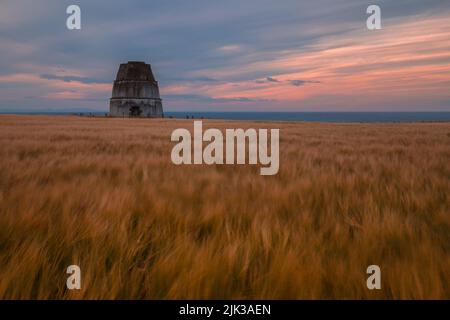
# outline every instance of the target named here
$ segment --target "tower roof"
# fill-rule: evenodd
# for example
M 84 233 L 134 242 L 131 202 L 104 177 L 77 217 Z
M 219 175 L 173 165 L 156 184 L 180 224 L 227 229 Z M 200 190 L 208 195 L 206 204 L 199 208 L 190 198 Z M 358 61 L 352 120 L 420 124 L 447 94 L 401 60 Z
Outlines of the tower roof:
M 120 65 L 119 70 L 117 74 L 116 81 L 122 81 L 126 80 L 133 81 L 149 81 L 156 82 L 156 81 L 151 68 L 151 65 L 144 62 L 138 61 L 129 61 L 128 63 Z

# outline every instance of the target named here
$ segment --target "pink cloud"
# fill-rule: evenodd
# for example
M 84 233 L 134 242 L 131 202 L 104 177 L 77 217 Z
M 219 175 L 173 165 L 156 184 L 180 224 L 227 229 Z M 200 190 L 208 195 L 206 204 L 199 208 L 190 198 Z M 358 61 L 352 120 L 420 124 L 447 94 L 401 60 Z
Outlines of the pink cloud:
M 274 54 L 270 60 L 265 59 L 237 66 L 235 65 L 218 69 L 209 69 L 198 71 L 194 75 L 221 79 L 244 78 L 253 73 L 265 71 L 267 75 L 275 77 L 279 82 L 264 82 L 257 79 L 229 82 L 208 83 L 200 86 L 189 83 L 163 88 L 162 93 L 195 94 L 218 98 L 243 97 L 253 99 L 272 99 L 282 101 L 309 101 L 321 96 L 327 98 L 330 105 L 336 102 L 336 96 L 349 100 L 343 103 L 351 105 L 365 97 L 375 105 L 392 104 L 392 102 L 405 103 L 416 98 L 426 101 L 438 98 L 450 99 L 450 33 L 447 16 L 405 20 L 386 20 L 383 25 L 384 29 L 376 31 L 360 30 L 352 31 L 343 35 L 327 37 L 311 46 Z M 293 86 L 290 80 L 306 81 L 304 86 Z
M 65 81 L 58 79 L 45 79 L 35 74 L 29 73 L 18 73 L 16 74 L 0 75 L 0 83 L 12 84 L 10 83 L 30 85 L 30 94 L 33 87 L 34 91 L 47 92 L 44 94 L 39 94 L 39 98 L 53 100 L 78 100 L 103 98 L 106 100 L 110 95 L 112 86 L 110 84 L 94 83 L 89 83 L 89 84 L 78 81 Z M 3 98 L 8 98 L 17 94 L 16 92 L 4 91 Z

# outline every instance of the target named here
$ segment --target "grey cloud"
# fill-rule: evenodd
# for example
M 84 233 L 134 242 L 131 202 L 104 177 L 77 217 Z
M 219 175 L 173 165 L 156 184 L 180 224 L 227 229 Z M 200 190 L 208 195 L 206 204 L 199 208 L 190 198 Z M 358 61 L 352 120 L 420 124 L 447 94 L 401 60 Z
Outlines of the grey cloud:
M 162 75 L 164 76 L 158 77 L 159 82 L 166 85 L 168 84 L 175 83 L 181 83 L 179 82 L 186 83 L 192 82 L 201 83 L 218 83 L 223 82 L 217 79 L 209 77 L 185 77 L 173 78 L 169 77 Z
M 268 83 L 268 82 L 275 83 L 285 83 L 287 82 L 293 85 L 298 87 L 301 86 L 308 84 L 314 84 L 321 83 L 320 81 L 306 80 L 293 80 L 281 81 L 275 78 L 271 77 L 267 77 L 266 79 L 262 80 L 256 80 L 255 82 L 259 84 Z
M 66 82 L 79 82 L 87 84 L 100 83 L 111 83 L 111 81 L 106 80 L 102 79 L 98 79 L 86 77 L 70 76 L 61 76 L 50 74 L 44 74 L 40 75 L 40 78 L 48 80 L 60 80 Z
M 276 83 L 281 82 L 277 79 L 272 77 L 266 77 L 265 79 L 261 80 L 255 80 L 256 83 L 261 84 L 269 82 Z
M 308 84 L 314 84 L 320 83 L 322 82 L 318 81 L 302 80 L 289 80 L 289 82 L 294 86 L 298 86 L 296 87 L 302 86 Z
M 245 102 L 254 102 L 271 101 L 267 99 L 256 99 L 243 97 L 221 98 L 214 98 L 200 95 L 188 94 L 174 94 L 172 95 L 167 95 L 163 96 L 164 99 L 169 100 L 175 100 L 190 101 L 201 102 L 216 103 Z

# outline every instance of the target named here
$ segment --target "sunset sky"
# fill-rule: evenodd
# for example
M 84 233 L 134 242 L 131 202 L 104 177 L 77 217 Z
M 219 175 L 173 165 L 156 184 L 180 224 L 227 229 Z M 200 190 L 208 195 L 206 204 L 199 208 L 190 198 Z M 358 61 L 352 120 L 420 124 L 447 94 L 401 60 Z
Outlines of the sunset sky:
M 352 0 L 221 0 L 150 0 L 111 1 L 106 0 L 66 1 L 42 0 L 1 0 L 0 8 L 0 112 L 31 111 L 108 110 L 112 86 L 119 64 L 132 60 L 141 60 L 151 64 L 158 81 L 165 111 L 450 111 L 450 0 L 404 0 L 374 1 Z M 82 30 L 70 31 L 66 28 L 66 7 L 74 3 L 81 7 Z M 380 5 L 382 15 L 382 29 L 371 31 L 366 28 L 367 7 L 372 4 Z

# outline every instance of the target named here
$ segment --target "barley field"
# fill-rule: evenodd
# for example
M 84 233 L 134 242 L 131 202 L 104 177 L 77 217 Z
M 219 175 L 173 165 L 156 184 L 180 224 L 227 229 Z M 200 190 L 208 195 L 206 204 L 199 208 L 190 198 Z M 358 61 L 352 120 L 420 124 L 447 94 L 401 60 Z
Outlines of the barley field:
M 173 145 L 169 138 L 174 129 L 184 127 L 192 131 L 193 120 L 88 118 L 63 116 L 5 116 L 0 117 L 0 299 L 450 299 L 450 123 L 376 124 L 347 124 L 216 121 L 204 120 L 203 127 L 230 128 L 280 128 L 280 170 L 276 176 L 260 176 L 258 165 L 175 166 L 169 159 Z M 366 268 L 373 264 L 381 266 L 382 290 L 368 290 Z M 81 267 L 81 290 L 68 290 L 66 268 L 74 264 Z

